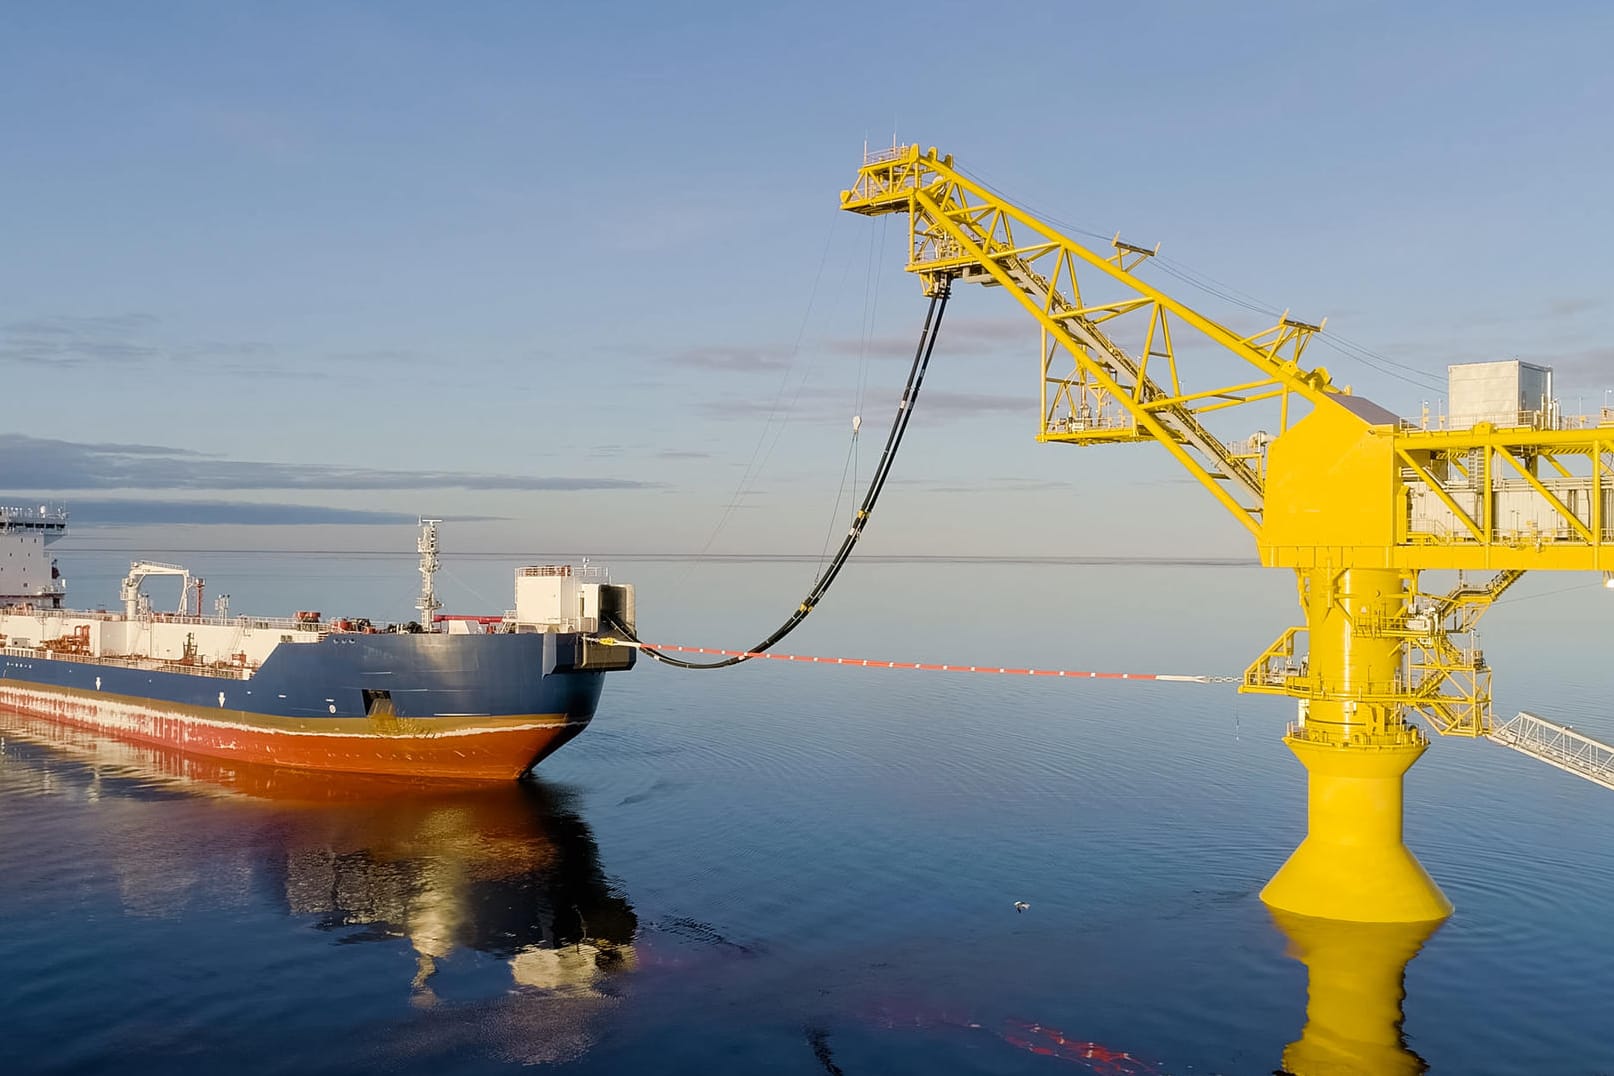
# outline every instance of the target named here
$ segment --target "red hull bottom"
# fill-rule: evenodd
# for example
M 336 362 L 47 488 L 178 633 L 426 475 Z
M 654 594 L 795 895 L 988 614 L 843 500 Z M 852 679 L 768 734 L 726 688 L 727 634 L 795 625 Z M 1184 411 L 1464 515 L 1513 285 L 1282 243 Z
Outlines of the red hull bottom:
M 332 720 L 328 722 L 286 722 L 287 728 L 225 720 L 205 711 L 196 714 L 135 700 L 87 697 L 0 683 L 0 705 L 24 714 L 109 735 L 117 739 L 167 748 L 190 754 L 270 766 L 345 773 L 479 781 L 513 781 L 583 730 L 589 722 L 558 715 L 518 715 L 496 718 L 433 719 L 428 731 L 415 731 L 426 722 L 393 718 Z

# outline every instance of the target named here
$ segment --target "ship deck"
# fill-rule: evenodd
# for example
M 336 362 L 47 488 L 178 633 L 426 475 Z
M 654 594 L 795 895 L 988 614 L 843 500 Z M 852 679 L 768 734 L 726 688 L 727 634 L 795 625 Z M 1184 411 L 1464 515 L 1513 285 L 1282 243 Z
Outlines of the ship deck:
M 106 667 L 186 674 L 236 680 L 249 680 L 255 671 L 251 668 L 227 664 L 213 665 L 169 661 L 165 659 L 107 655 L 98 656 L 84 653 L 0 646 L 0 656 L 38 660 L 66 661 Z

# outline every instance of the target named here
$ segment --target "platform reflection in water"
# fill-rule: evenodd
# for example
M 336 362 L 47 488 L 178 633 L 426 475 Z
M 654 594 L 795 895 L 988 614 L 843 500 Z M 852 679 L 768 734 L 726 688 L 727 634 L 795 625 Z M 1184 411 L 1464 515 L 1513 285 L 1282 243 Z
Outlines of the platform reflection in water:
M 1416 1076 L 1428 1070 L 1425 1060 L 1408 1047 L 1403 1030 L 1406 967 L 1444 922 L 1367 924 L 1323 920 L 1270 909 L 1275 925 L 1289 939 L 1289 955 L 1305 964 L 1308 972 L 1306 1023 L 1300 1038 L 1284 1050 L 1282 1072 L 1294 1076 L 1337 1076 L 1368 1072 L 1377 1076 Z

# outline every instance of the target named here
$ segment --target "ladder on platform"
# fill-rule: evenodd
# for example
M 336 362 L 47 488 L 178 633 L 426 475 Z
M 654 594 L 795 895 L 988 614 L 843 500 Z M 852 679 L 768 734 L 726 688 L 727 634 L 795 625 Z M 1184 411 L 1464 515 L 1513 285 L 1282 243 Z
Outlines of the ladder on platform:
M 1491 740 L 1610 789 L 1614 789 L 1614 747 L 1591 738 L 1573 729 L 1522 710 L 1512 719 L 1495 728 L 1488 736 Z

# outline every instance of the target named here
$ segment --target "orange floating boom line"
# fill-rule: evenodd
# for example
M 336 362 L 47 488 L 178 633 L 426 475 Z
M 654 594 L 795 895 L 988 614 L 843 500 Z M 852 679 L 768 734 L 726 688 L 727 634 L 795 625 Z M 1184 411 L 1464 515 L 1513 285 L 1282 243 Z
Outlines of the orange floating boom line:
M 1228 676 L 1187 675 L 997 667 L 993 666 L 886 661 L 874 659 L 813 656 L 684 646 L 625 640 L 604 636 L 595 640 L 603 645 L 635 647 L 650 651 L 662 651 L 816 664 L 837 665 L 901 670 L 1057 677 L 1083 679 L 1175 682 L 1209 684 L 1237 683 L 1241 678 Z

